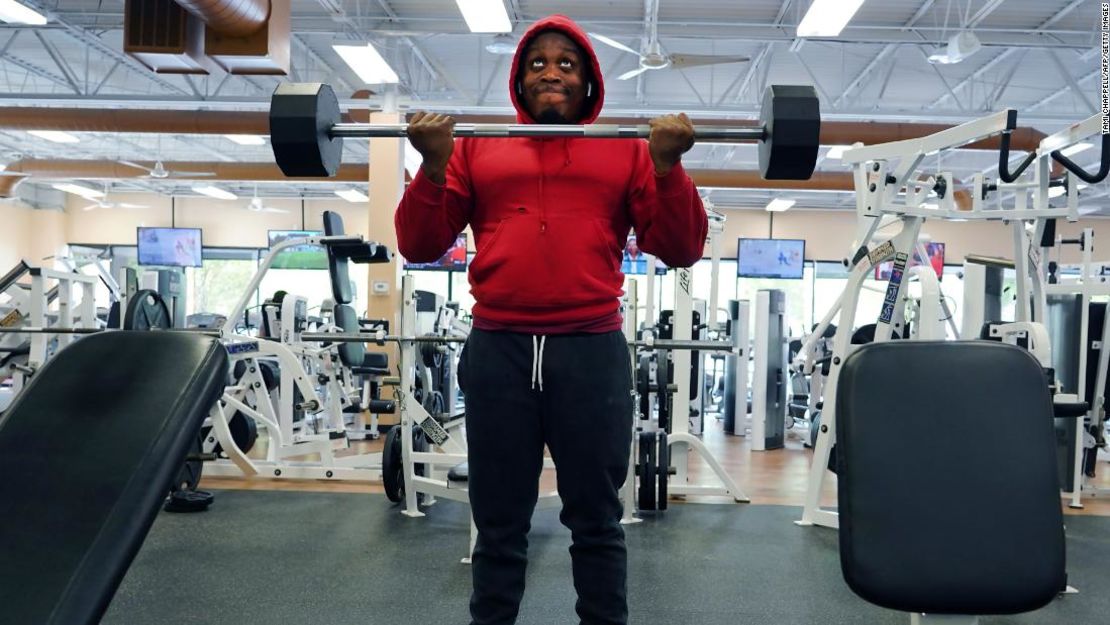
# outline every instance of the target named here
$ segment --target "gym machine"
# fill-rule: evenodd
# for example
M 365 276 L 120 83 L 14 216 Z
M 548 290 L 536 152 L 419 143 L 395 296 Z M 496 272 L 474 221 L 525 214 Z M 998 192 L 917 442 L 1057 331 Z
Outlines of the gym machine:
M 632 370 L 640 372 L 636 381 L 637 394 L 633 458 L 630 469 L 639 480 L 627 479 L 622 495 L 625 505 L 625 520 L 632 519 L 632 488 L 637 484 L 637 509 L 642 513 L 665 510 L 669 496 L 704 495 L 729 496 L 736 502 L 750 501 L 702 441 L 690 432 L 690 414 L 691 352 L 716 351 L 731 353 L 735 348 L 731 342 L 697 340 L 693 338 L 693 304 L 690 288 L 693 274 L 689 268 L 677 268 L 675 279 L 675 308 L 673 314 L 673 337 L 669 339 L 656 338 L 652 327 L 646 325 L 639 340 L 629 340 L 631 347 L 656 352 L 655 383 L 652 382 L 634 348 L 630 356 L 636 364 Z M 717 484 L 689 484 L 689 457 L 691 452 L 706 461 Z M 626 333 L 639 326 L 635 318 L 638 296 L 636 282 L 627 284 Z M 656 414 L 652 414 L 652 402 L 644 396 L 649 393 L 656 397 Z
M 744 435 L 747 428 L 746 423 L 751 407 L 749 399 L 750 321 L 750 303 L 746 300 L 729 300 L 729 336 L 736 352 L 727 354 L 725 368 L 725 391 L 723 429 L 727 434 Z
M 905 337 L 907 264 L 920 242 L 920 230 L 925 219 L 1007 222 L 1012 226 L 1015 249 L 1018 303 L 1015 323 L 991 331 L 999 336 L 1023 333 L 1045 368 L 1047 345 L 1040 345 L 1045 312 L 1038 243 L 1044 235 L 1047 220 L 1061 218 L 1078 220 L 1078 178 L 1094 184 L 1110 174 L 1110 137 L 1102 135 L 1102 167 L 1095 175 L 1084 171 L 1058 152 L 1101 130 L 1100 115 L 1048 137 L 1012 171 L 1010 161 L 1010 136 L 1017 126 L 1017 111 L 1009 110 L 921 138 L 864 147 L 858 143 L 844 154 L 843 161 L 853 166 L 856 186 L 857 231 L 844 262 L 851 270 L 845 290 L 811 336 L 820 337 L 835 317 L 839 315 L 820 428 L 811 467 L 804 510 L 800 525 L 838 526 L 837 512 L 821 508 L 820 503 L 836 431 L 837 390 L 840 372 L 846 357 L 860 347 L 852 344 L 857 303 L 864 280 L 874 267 L 893 258 L 894 264 L 885 293 L 883 306 L 875 325 L 873 342 L 882 343 L 897 335 Z M 955 197 L 956 181 L 949 172 L 926 173 L 925 156 L 996 136 L 1000 141 L 998 181 L 987 181 L 982 174 L 972 177 L 972 210 L 956 210 Z M 1064 187 L 1068 193 L 1063 206 L 1053 206 L 1049 201 L 1050 187 Z M 873 243 L 873 238 L 885 227 L 899 225 L 902 229 Z M 1051 161 L 1059 162 L 1066 171 L 1061 177 L 1052 178 Z M 803 349 L 810 371 L 814 355 L 809 341 Z M 1012 193 L 1012 204 L 1002 205 L 1003 192 Z M 1058 409 L 1071 403 L 1067 397 L 1057 397 Z
M 785 431 L 785 421 L 787 417 L 787 381 L 788 373 L 785 328 L 785 293 L 780 290 L 761 290 L 757 293 L 754 358 L 755 367 L 752 382 L 752 413 L 751 440 L 752 450 L 759 451 L 778 449 L 784 447 Z
M 1106 400 L 1107 370 L 1110 366 L 1110 350 L 1104 348 L 1110 340 L 1110 324 L 1107 319 L 1107 302 L 1092 299 L 1110 297 L 1110 282 L 1102 270 L 1102 265 L 1093 260 L 1095 246 L 1093 229 L 1085 228 L 1077 239 L 1046 236 L 1044 242 L 1053 246 L 1076 245 L 1082 254 L 1079 275 L 1074 279 L 1058 276 L 1059 264 L 1050 262 L 1049 283 L 1044 287 L 1047 299 L 1047 323 L 1052 355 L 1052 364 L 1060 387 L 1057 392 L 1074 394 L 1077 402 L 1086 403 L 1087 411 L 1078 418 L 1056 418 L 1058 468 L 1062 489 L 1068 498 L 1070 508 L 1083 508 L 1083 497 L 1106 495 L 1106 491 L 1086 482 L 1095 475 L 1099 449 L 1106 449 Z

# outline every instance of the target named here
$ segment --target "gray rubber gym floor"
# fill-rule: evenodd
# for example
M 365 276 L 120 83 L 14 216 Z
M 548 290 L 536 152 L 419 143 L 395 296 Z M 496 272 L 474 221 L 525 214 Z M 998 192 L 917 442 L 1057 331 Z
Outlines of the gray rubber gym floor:
M 466 625 L 470 568 L 459 563 L 469 538 L 465 506 L 441 500 L 423 519 L 406 519 L 381 496 L 328 493 L 221 491 L 211 511 L 192 515 L 160 515 L 102 623 L 109 625 L 227 624 L 232 625 L 321 624 Z M 628 528 L 630 623 L 642 625 L 828 624 L 908 624 L 908 616 L 873 607 L 856 598 L 841 580 L 835 531 L 793 526 L 801 511 L 777 506 L 677 505 L 661 517 Z M 1068 517 L 1070 582 L 1082 590 L 1030 615 L 986 618 L 984 624 L 1026 624 L 1105 623 L 1110 610 L 1106 567 L 1110 559 L 1110 518 Z M 533 525 L 528 588 L 518 624 L 550 625 L 575 623 L 567 532 L 558 522 L 556 511 L 538 511 Z

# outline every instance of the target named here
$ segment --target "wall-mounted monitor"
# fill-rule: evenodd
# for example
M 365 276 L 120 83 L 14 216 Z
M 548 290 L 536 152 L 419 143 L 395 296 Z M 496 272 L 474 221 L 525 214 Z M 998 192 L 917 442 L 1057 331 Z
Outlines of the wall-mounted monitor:
M 622 261 L 622 272 L 626 275 L 646 275 L 647 271 L 647 262 L 645 254 L 637 245 L 637 237 L 631 234 L 627 239 Z M 668 266 L 656 257 L 655 262 L 655 271 L 656 275 L 663 275 L 667 272 Z
M 928 263 L 932 266 L 938 278 L 942 278 L 943 274 L 945 255 L 945 244 L 940 242 L 929 242 L 924 244 L 926 251 L 929 257 Z M 887 261 L 875 267 L 875 280 L 889 280 L 893 266 L 893 261 Z M 922 264 L 924 264 L 918 253 L 915 252 L 913 260 L 909 268 Z
M 404 269 L 409 270 L 452 271 L 465 271 L 467 267 L 467 233 L 460 233 L 455 242 L 443 256 L 436 261 L 428 263 L 417 263 L 405 262 Z
M 200 267 L 202 263 L 202 231 L 198 228 L 173 228 L 137 227 L 137 248 L 138 264 L 142 266 L 185 267 Z
M 802 279 L 804 270 L 805 248 L 805 240 L 795 239 L 761 239 L 739 238 L 738 243 L 737 268 L 738 277 L 778 279 Z
M 277 255 L 273 260 L 271 267 L 275 269 L 314 270 L 328 270 L 328 265 L 326 251 L 322 246 L 314 245 L 299 245 L 287 249 Z M 302 239 L 314 236 L 320 236 L 323 232 L 316 230 L 268 230 L 268 244 L 271 249 L 278 244 L 291 239 Z

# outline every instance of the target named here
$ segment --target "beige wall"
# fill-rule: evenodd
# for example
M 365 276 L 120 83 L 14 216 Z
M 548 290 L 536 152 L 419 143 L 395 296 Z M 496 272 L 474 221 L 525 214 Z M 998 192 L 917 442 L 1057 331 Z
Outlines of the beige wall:
M 727 218 L 722 236 L 722 258 L 735 258 L 738 238 L 760 238 L 765 237 L 806 239 L 806 259 L 837 261 L 846 256 L 855 233 L 855 213 L 851 211 L 794 210 L 778 213 L 754 210 L 718 209 L 723 211 Z M 935 241 L 945 243 L 946 264 L 960 264 L 967 253 L 1013 258 L 1012 228 L 999 222 L 965 222 L 927 221 L 921 230 Z M 1084 227 L 1094 228 L 1096 243 L 1102 243 L 1096 249 L 1095 258 L 1110 259 L 1110 220 L 1087 218 L 1074 224 L 1062 223 L 1057 232 L 1069 238 L 1077 237 Z M 1063 262 L 1079 262 L 1081 253 L 1072 245 L 1064 249 L 1061 258 Z
M 7 271 L 23 258 L 32 261 L 27 244 L 29 226 L 33 210 L 21 203 L 0 202 L 0 221 L 3 225 L 0 229 L 0 274 Z
M 302 229 L 302 203 L 298 200 L 266 200 L 266 206 L 289 211 L 285 213 L 254 212 L 246 209 L 249 200 L 225 201 L 193 197 L 172 199 L 148 194 L 113 194 L 112 201 L 144 205 L 148 208 L 80 210 L 89 203 L 78 197 L 68 196 L 66 212 L 33 210 L 21 203 L 0 203 L 0 268 L 8 268 L 23 257 L 37 264 L 67 243 L 115 244 L 134 245 L 136 226 L 202 227 L 205 246 L 266 248 L 268 229 Z M 793 210 L 773 214 L 757 210 L 723 209 L 727 219 L 722 237 L 722 258 L 735 257 L 737 238 L 801 238 L 807 241 L 806 255 L 809 260 L 838 260 L 847 254 L 847 248 L 854 234 L 855 221 L 854 212 Z M 922 229 L 936 241 L 946 243 L 946 262 L 957 265 L 968 253 L 1013 257 L 1010 228 L 998 222 L 954 222 L 928 221 Z M 392 204 L 376 204 L 373 220 L 369 206 L 338 200 L 305 200 L 303 228 L 320 230 L 323 210 L 334 210 L 343 215 L 348 232 L 392 244 L 395 238 L 392 228 Z M 1074 238 L 1085 226 L 1095 229 L 1096 259 L 1110 259 L 1110 220 L 1087 218 L 1076 224 L 1061 223 L 1059 233 Z M 1062 252 L 1063 262 L 1079 261 L 1079 251 L 1072 246 Z M 389 271 L 376 279 L 384 279 L 395 274 Z M 370 233 L 371 222 L 379 233 Z
M 146 194 L 112 194 L 112 202 L 146 205 L 146 208 L 99 208 L 88 211 L 80 209 L 89 203 L 78 197 L 68 196 L 64 224 L 64 240 L 69 243 L 134 245 L 137 226 L 202 228 L 204 245 L 218 247 L 243 247 L 266 248 L 268 230 L 302 229 L 302 204 L 300 200 L 266 199 L 264 206 L 288 212 L 257 212 L 248 210 L 249 198 L 231 201 L 192 197 L 174 199 Z M 303 228 L 322 230 L 322 212 L 333 209 L 343 216 L 347 231 L 373 240 L 368 231 L 368 206 L 337 200 L 305 200 L 304 206 Z

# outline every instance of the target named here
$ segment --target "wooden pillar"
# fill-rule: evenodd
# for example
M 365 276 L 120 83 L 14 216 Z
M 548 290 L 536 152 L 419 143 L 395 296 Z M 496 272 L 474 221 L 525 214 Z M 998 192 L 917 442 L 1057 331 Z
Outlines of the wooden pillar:
M 401 297 L 400 290 L 401 261 L 397 255 L 397 240 L 394 225 L 394 214 L 404 190 L 404 140 L 397 138 L 374 138 L 369 141 L 369 239 L 387 246 L 394 254 L 394 261 L 387 264 L 369 264 L 367 291 L 368 317 L 390 320 L 390 334 L 399 334 Z M 395 124 L 405 122 L 402 113 L 381 113 L 370 114 L 370 124 Z M 400 356 L 395 344 L 384 349 L 389 355 L 391 368 Z M 387 292 L 382 293 L 383 285 Z

